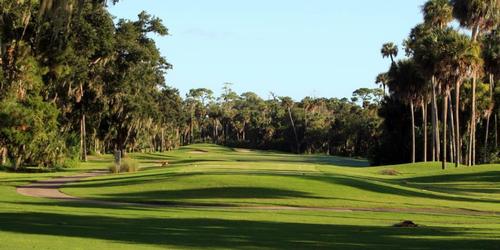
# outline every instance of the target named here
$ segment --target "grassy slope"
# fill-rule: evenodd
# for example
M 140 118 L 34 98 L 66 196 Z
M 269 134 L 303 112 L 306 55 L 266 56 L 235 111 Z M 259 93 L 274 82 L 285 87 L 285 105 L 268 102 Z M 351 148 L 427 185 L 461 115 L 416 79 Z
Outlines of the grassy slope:
M 401 249 L 424 249 L 452 247 L 456 249 L 496 249 L 500 241 L 500 219 L 498 215 L 458 215 L 429 212 L 410 213 L 307 211 L 279 211 L 245 210 L 118 207 L 68 203 L 20 196 L 15 193 L 15 186 L 34 180 L 69 174 L 73 172 L 52 174 L 22 174 L 0 173 L 0 249 L 73 249 L 104 248 L 109 249 L 196 248 L 332 248 Z M 64 189 L 68 193 L 97 199 L 188 204 L 231 204 L 243 206 L 279 205 L 351 207 L 399 207 L 403 208 L 436 207 L 447 210 L 462 208 L 490 211 L 500 211 L 499 166 L 484 166 L 473 168 L 450 169 L 443 174 L 438 165 L 410 165 L 379 168 L 348 167 L 347 165 L 364 165 L 362 161 L 320 156 L 294 156 L 275 153 L 238 151 L 207 145 L 197 145 L 166 154 L 140 154 L 132 156 L 148 167 L 158 166 L 158 161 L 169 160 L 172 164 L 167 168 L 152 168 L 140 173 L 101 177 L 78 183 Z M 410 219 L 425 226 L 417 229 L 393 229 L 389 225 L 404 219 Z M 109 160 L 101 161 L 95 159 L 83 168 L 104 168 Z M 397 176 L 386 176 L 378 174 L 385 168 L 395 169 L 403 174 Z
M 207 145 L 197 145 L 166 155 L 136 155 L 132 157 L 140 159 L 170 160 L 174 165 L 163 169 L 153 169 L 136 174 L 99 177 L 84 182 L 71 185 L 63 190 L 72 195 L 97 199 L 134 202 L 197 205 L 271 206 L 278 205 L 315 207 L 410 208 L 469 209 L 487 211 L 500 211 L 500 168 L 491 165 L 472 168 L 452 168 L 444 173 L 438 164 L 424 164 L 369 168 L 352 166 L 364 166 L 365 162 L 334 157 L 318 156 L 300 156 L 275 153 L 246 151 L 240 152 L 226 148 Z M 380 174 L 382 170 L 389 168 L 394 169 L 402 174 L 395 176 L 388 176 Z

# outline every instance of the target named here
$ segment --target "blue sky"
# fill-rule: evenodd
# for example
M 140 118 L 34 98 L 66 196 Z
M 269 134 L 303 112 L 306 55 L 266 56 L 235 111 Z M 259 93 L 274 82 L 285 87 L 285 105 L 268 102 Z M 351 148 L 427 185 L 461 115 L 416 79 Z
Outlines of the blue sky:
M 390 64 L 388 59 L 382 59 L 380 49 L 383 42 L 394 41 L 399 45 L 413 27 L 422 20 L 420 8 L 426 0 L 352 0 L 348 1 L 328 0 L 255 0 L 251 1 L 219 0 L 124 0 L 109 9 L 118 18 L 135 19 L 138 13 L 143 10 L 162 19 L 172 35 L 155 39 L 163 54 L 174 67 L 166 76 L 168 85 L 178 88 L 184 96 L 189 89 L 203 87 L 212 89 L 216 94 L 220 94 L 223 82 L 231 82 L 235 91 L 239 92 L 252 91 L 267 99 L 271 91 L 281 96 L 290 96 L 297 100 L 306 96 L 323 97 L 350 97 L 354 90 L 361 87 L 376 87 L 374 80 L 377 74 L 386 70 Z M 401 57 L 404 54 L 400 47 Z

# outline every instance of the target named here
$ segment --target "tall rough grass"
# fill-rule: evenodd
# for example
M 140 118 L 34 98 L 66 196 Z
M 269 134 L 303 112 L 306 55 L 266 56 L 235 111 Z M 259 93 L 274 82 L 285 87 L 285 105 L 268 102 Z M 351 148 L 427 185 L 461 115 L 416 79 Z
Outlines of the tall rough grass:
M 121 164 L 119 167 L 114 164 L 111 166 L 109 166 L 109 168 L 110 172 L 115 173 L 133 173 L 138 171 L 139 169 L 139 163 L 135 160 L 128 158 L 123 158 Z

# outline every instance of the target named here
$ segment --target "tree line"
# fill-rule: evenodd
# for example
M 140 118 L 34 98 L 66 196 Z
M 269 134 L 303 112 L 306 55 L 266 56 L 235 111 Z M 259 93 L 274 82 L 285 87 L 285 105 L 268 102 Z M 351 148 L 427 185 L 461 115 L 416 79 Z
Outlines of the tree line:
M 40 1 L 2 0 L 0 4 L 0 138 L 1 163 L 17 170 L 30 166 L 54 167 L 59 166 L 69 167 L 86 160 L 89 154 L 100 154 L 117 152 L 164 151 L 195 142 L 209 142 L 242 147 L 283 150 L 298 153 L 323 153 L 353 156 L 366 156 L 379 123 L 377 111 L 382 95 L 380 89 L 361 89 L 355 92 L 352 99 L 305 98 L 298 103 L 289 97 L 274 96 L 266 100 L 251 92 L 236 94 L 227 83 L 220 97 L 215 98 L 211 90 L 201 88 L 192 90 L 183 98 L 176 89 L 166 86 L 164 76 L 171 66 L 161 55 L 151 35 L 168 36 L 168 30 L 159 19 L 144 12 L 140 13 L 136 20 L 114 19 L 107 10 L 107 4 L 114 4 L 118 1 L 62 1 L 44 0 Z
M 409 153 L 411 162 L 420 161 L 442 161 L 443 170 L 446 162 L 454 162 L 456 167 L 460 164 L 472 165 L 498 160 L 500 150 L 498 146 L 498 123 L 500 95 L 500 89 L 498 85 L 500 65 L 500 36 L 499 32 L 500 16 L 500 0 L 429 0 L 422 6 L 423 22 L 412 29 L 407 39 L 403 42 L 406 58 L 395 61 L 399 51 L 397 46 L 393 43 L 384 44 L 381 50 L 382 55 L 391 59 L 391 65 L 388 71 L 377 76 L 377 81 L 390 91 L 381 106 L 384 132 L 380 141 L 378 161 L 385 162 L 392 159 L 384 158 L 393 148 L 394 142 L 402 138 L 392 131 L 399 128 L 411 139 Z M 461 27 L 455 27 L 453 20 Z M 401 107 L 406 107 L 406 115 Z M 411 122 L 400 122 L 404 119 Z M 403 129 L 406 125 L 411 129 Z M 394 118 L 396 112 L 400 113 Z
M 183 116 L 176 120 L 182 122 L 176 126 L 179 131 L 181 144 L 187 144 L 197 142 L 209 142 L 238 147 L 279 150 L 297 153 L 320 153 L 351 156 L 368 156 L 370 145 L 374 142 L 380 122 L 377 112 L 379 104 L 383 96 L 381 89 L 370 89 L 364 88 L 356 90 L 351 98 L 319 98 L 307 97 L 298 102 L 289 97 L 278 96 L 272 93 L 268 99 L 264 99 L 252 92 L 246 92 L 239 95 L 231 89 L 231 84 L 226 83 L 220 96 L 216 98 L 211 90 L 202 88 L 190 90 L 185 99 L 175 107 L 181 108 L 177 113 Z
M 413 29 L 404 43 L 406 59 L 397 60 L 399 49 L 392 43 L 384 44 L 381 55 L 391 59 L 391 67 L 375 79 L 381 88 L 355 90 L 351 98 L 321 98 L 307 97 L 299 101 L 271 93 L 270 98 L 264 99 L 252 92 L 238 94 L 232 90 L 231 84 L 224 84 L 221 96 L 215 96 L 213 91 L 205 88 L 193 89 L 183 97 L 178 90 L 166 85 L 164 76 L 173 67 L 161 55 L 152 37 L 168 35 L 168 30 L 159 19 L 142 11 L 135 20 L 113 19 L 106 6 L 118 1 L 88 0 L 52 1 L 0 0 L 0 156 L 2 165 L 18 170 L 31 166 L 54 167 L 72 167 L 92 154 L 165 151 L 196 142 L 208 142 L 231 146 L 278 150 L 300 153 L 318 153 L 369 158 L 373 164 L 381 164 L 439 160 L 470 164 L 495 161 L 498 157 L 498 123 L 500 92 L 497 82 L 499 65 L 498 0 L 457 1 L 432 0 L 423 5 L 424 22 Z M 454 19 L 470 30 L 470 34 L 459 31 L 449 23 Z

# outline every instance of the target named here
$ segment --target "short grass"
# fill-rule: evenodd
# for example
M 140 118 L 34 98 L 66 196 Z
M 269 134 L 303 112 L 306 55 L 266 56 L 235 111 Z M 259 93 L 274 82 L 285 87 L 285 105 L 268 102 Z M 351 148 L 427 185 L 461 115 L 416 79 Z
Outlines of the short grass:
M 440 170 L 440 165 L 432 163 L 381 167 L 366 167 L 366 161 L 326 156 L 301 156 L 270 152 L 233 149 L 211 145 L 194 145 L 164 154 L 134 154 L 129 156 L 140 161 L 144 170 L 138 173 L 103 176 L 72 184 L 62 190 L 67 193 L 91 199 L 160 204 L 165 206 L 154 207 L 134 206 L 110 206 L 73 203 L 36 198 L 23 197 L 15 193 L 15 186 L 35 180 L 73 174 L 79 171 L 106 168 L 111 161 L 110 156 L 94 157 L 80 169 L 60 173 L 30 174 L 0 173 L 0 249 L 151 249 L 155 248 L 258 249 L 302 249 L 306 248 L 367 249 L 498 249 L 500 242 L 500 166 L 496 165 Z M 302 211 L 253 209 L 263 206 L 290 206 L 320 208 L 366 209 L 371 211 L 306 210 Z M 411 220 L 423 226 L 417 228 L 394 228 L 390 226 L 402 220 Z M 159 167 L 163 161 L 169 161 L 168 167 Z M 388 170 L 395 175 L 382 174 Z M 239 208 L 229 208 L 216 206 L 233 206 Z

